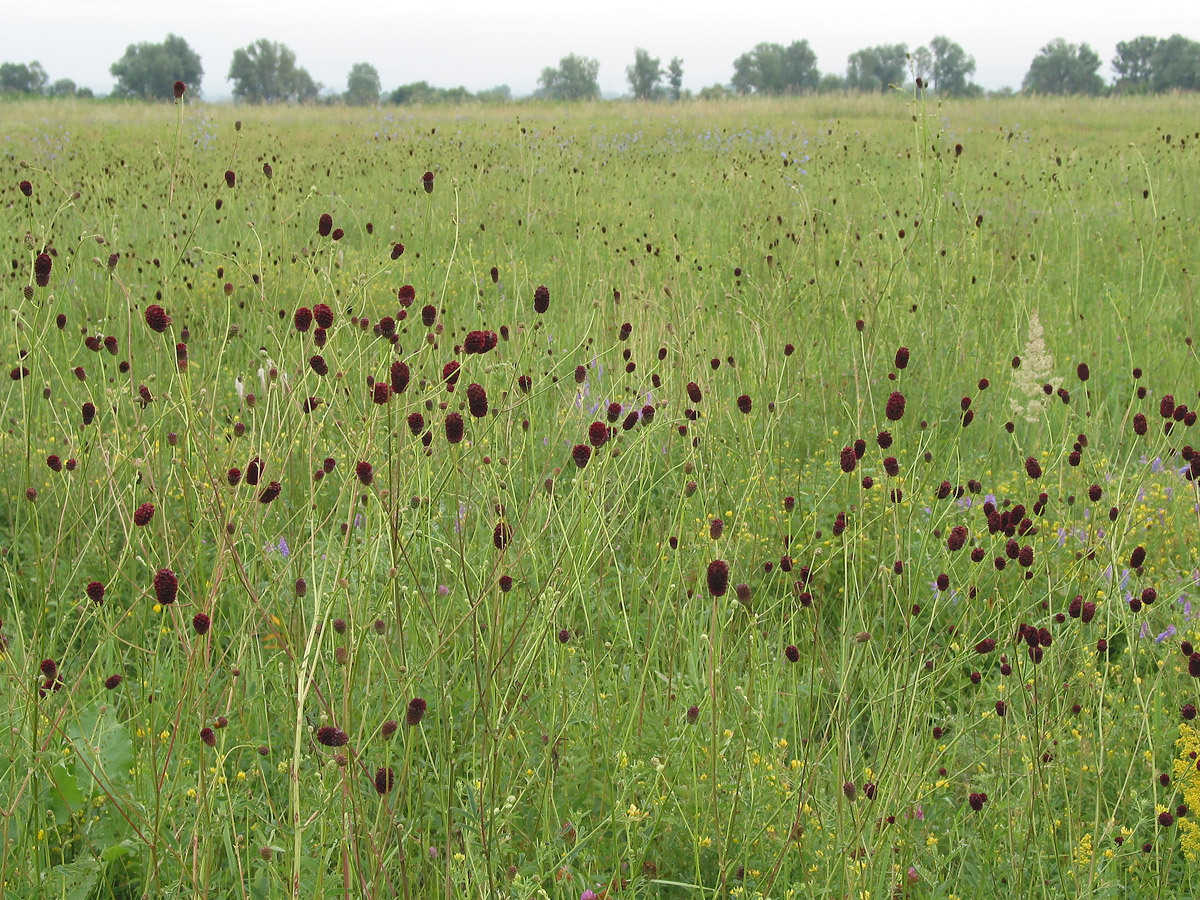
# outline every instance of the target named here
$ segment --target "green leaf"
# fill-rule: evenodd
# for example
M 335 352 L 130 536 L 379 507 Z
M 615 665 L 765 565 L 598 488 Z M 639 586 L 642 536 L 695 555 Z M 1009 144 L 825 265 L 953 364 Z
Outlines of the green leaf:
M 62 825 L 67 822 L 72 812 L 83 807 L 86 802 L 75 775 L 65 764 L 60 763 L 50 768 L 49 806 L 53 814 L 55 825 Z
M 76 757 L 76 777 L 80 790 L 87 795 L 128 783 L 134 759 L 133 742 L 126 727 L 119 721 L 111 708 L 98 706 L 84 712 L 78 721 L 72 723 L 67 730 L 68 736 L 73 743 Z
M 54 866 L 48 880 L 48 894 L 62 900 L 84 900 L 91 895 L 99 879 L 102 867 L 99 861 L 91 857 L 82 857 L 69 864 Z

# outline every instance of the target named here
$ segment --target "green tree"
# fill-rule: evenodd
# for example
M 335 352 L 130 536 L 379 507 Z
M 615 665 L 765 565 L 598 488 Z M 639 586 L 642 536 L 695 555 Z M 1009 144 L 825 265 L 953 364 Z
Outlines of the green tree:
M 794 94 L 816 89 L 820 76 L 816 66 L 817 56 L 806 40 L 794 42 L 786 47 L 781 44 L 764 42 L 735 59 L 732 85 L 738 94 L 758 93 L 771 95 Z
M 186 82 L 190 90 L 198 94 L 204 71 L 199 56 L 182 37 L 168 34 L 162 43 L 145 42 L 129 45 L 122 57 L 111 65 L 110 72 L 116 80 L 112 95 L 118 97 L 151 100 L 172 100 L 175 80 Z
M 353 64 L 347 79 L 348 88 L 344 96 L 345 101 L 348 105 L 365 106 L 376 105 L 379 101 L 381 90 L 381 83 L 377 70 L 371 65 L 365 62 Z
M 937 36 L 929 42 L 933 58 L 931 72 L 933 87 L 938 94 L 949 96 L 959 96 L 978 92 L 978 88 L 970 83 L 969 78 L 976 72 L 976 61 L 958 44 L 943 36 Z
M 920 46 L 911 53 L 912 71 L 915 79 L 920 79 L 923 85 L 927 88 L 931 86 L 931 82 L 934 63 L 934 55 L 928 47 Z
M 1151 36 L 1142 36 L 1129 41 L 1119 42 L 1116 47 L 1117 52 L 1112 61 L 1112 67 L 1118 76 L 1115 87 L 1118 91 L 1136 93 L 1150 90 L 1153 71 L 1153 60 L 1159 44 L 1159 39 Z
M 655 99 L 661 92 L 660 83 L 664 75 L 659 58 L 652 58 L 648 52 L 641 48 L 636 48 L 634 63 L 626 68 L 626 75 L 635 99 L 644 100 Z
M 48 80 L 48 76 L 39 62 L 35 61 L 28 64 L 6 63 L 0 64 L 0 93 L 39 94 L 45 90 Z
M 474 98 L 484 103 L 503 103 L 510 102 L 512 98 L 511 89 L 507 84 L 502 84 L 489 89 L 477 92 Z
M 885 91 L 891 85 L 898 85 L 903 82 L 907 59 L 907 46 L 903 43 L 865 48 L 852 53 L 848 59 L 846 86 L 851 89 L 865 91 Z
M 1103 91 L 1104 83 L 1097 71 L 1101 64 L 1100 58 L 1086 43 L 1079 45 L 1069 44 L 1061 37 L 1044 46 L 1032 62 L 1022 84 L 1022 90 L 1028 93 L 1049 94 L 1072 94 L 1095 95 Z
M 1152 57 L 1152 86 L 1155 91 L 1184 90 L 1200 90 L 1200 43 L 1177 34 L 1158 42 Z
M 73 97 L 77 95 L 78 91 L 76 83 L 72 79 L 64 78 L 55 81 L 48 89 L 48 94 L 53 97 Z
M 672 101 L 679 101 L 682 94 L 683 60 L 678 57 L 673 57 L 668 67 L 667 73 L 670 96 Z
M 597 79 L 599 64 L 597 60 L 572 53 L 560 60 L 559 67 L 545 67 L 539 78 L 539 86 L 538 95 L 547 99 L 568 101 L 597 100 L 601 94 Z
M 227 78 L 234 83 L 233 94 L 236 100 L 251 103 L 268 103 L 294 100 L 302 102 L 313 100 L 319 95 L 320 87 L 304 68 L 297 67 L 294 52 L 285 45 L 264 39 L 260 39 L 246 47 L 235 50 Z

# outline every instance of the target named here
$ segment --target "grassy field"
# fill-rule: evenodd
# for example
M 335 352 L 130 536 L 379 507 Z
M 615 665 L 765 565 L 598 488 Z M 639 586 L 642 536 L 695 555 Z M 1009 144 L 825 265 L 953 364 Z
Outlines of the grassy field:
M 1200 722 L 1200 630 L 1191 605 L 1200 581 L 1197 430 L 1196 271 L 1200 264 L 1200 99 L 934 101 L 900 96 L 766 102 L 370 111 L 53 103 L 0 105 L 0 237 L 5 253 L 0 526 L 0 897 L 873 898 L 1188 897 L 1200 891 Z

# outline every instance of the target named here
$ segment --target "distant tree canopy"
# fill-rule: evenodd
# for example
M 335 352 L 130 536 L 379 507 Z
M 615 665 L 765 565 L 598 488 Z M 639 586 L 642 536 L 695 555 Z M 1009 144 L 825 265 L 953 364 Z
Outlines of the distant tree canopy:
M 853 90 L 874 91 L 886 91 L 890 85 L 899 85 L 904 83 L 908 56 L 906 44 L 893 44 L 865 48 L 852 53 L 848 59 L 846 87 Z
M 122 57 L 111 65 L 110 72 L 116 80 L 113 96 L 148 100 L 173 100 L 173 85 L 176 80 L 185 82 L 191 91 L 198 92 L 204 72 L 199 56 L 182 37 L 170 33 L 162 43 L 145 42 L 129 45 Z
M 571 101 L 600 99 L 600 90 L 597 79 L 600 63 L 595 59 L 584 57 L 572 53 L 560 60 L 559 67 L 545 67 L 538 80 L 539 86 L 537 96 L 547 99 Z
M 48 76 L 39 62 L 35 61 L 29 64 L 19 63 L 6 63 L 0 64 L 0 93 L 27 94 L 40 94 L 45 90 L 48 80 Z
M 378 72 L 372 65 L 364 62 L 354 64 L 349 72 L 347 80 L 347 90 L 343 98 L 347 104 L 361 106 L 375 105 L 379 102 L 381 91 L 381 84 Z
M 943 36 L 937 36 L 931 40 L 932 64 L 930 75 L 935 92 L 948 96 L 961 96 L 981 92 L 979 88 L 968 81 L 977 69 L 974 57 L 968 55 L 960 45 Z
M 442 103 L 446 104 L 465 103 L 474 99 L 472 95 L 466 88 L 461 86 L 453 88 L 440 88 L 429 85 L 426 81 L 419 81 L 397 87 L 388 97 L 389 102 L 399 105 L 410 105 Z
M 1120 92 L 1139 93 L 1178 90 L 1200 90 L 1200 43 L 1176 34 L 1167 39 L 1145 36 L 1117 44 L 1117 53 L 1111 64 L 1118 77 L 1114 88 Z
M 1022 90 L 1029 93 L 1096 95 L 1104 89 L 1104 82 L 1098 72 L 1102 60 L 1087 44 L 1069 44 L 1061 37 L 1044 46 L 1032 62 L 1022 84 Z
M 740 94 L 756 93 L 772 95 L 795 94 L 816 89 L 820 76 L 816 66 L 817 58 L 807 40 L 795 41 L 786 47 L 781 44 L 764 42 L 757 45 L 750 51 L 739 56 L 734 62 L 733 89 Z
M 667 74 L 670 96 L 671 100 L 676 101 L 680 100 L 682 93 L 683 61 L 678 57 L 673 57 L 668 67 Z
M 249 103 L 267 103 L 293 101 L 305 102 L 316 99 L 320 92 L 320 87 L 304 68 L 297 67 L 294 52 L 285 45 L 264 39 L 260 39 L 246 47 L 235 50 L 227 78 L 234 83 L 233 92 L 235 99 Z
M 635 99 L 644 100 L 656 99 L 662 93 L 661 84 L 664 74 L 661 64 L 660 59 L 651 57 L 647 50 L 636 48 L 634 63 L 626 68 L 626 75 Z

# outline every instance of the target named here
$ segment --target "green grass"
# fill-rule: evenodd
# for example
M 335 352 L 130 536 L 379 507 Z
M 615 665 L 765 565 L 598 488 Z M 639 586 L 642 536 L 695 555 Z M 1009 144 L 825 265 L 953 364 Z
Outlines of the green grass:
M 579 897 L 588 890 L 626 897 L 1191 897 L 1200 833 L 1190 813 L 1162 826 L 1158 814 L 1200 804 L 1199 735 L 1180 716 L 1198 693 L 1180 642 L 1200 639 L 1190 604 L 1200 576 L 1197 488 L 1186 475 L 1194 430 L 1182 416 L 1165 434 L 1160 401 L 1199 405 L 1194 330 L 1200 136 L 1195 98 L 946 103 L 894 96 L 749 103 L 364 111 L 47 103 L 0 106 L 0 235 L 5 251 L 2 421 L 0 790 L 1 894 L 54 897 Z M 572 455 L 613 405 L 613 435 L 579 468 Z M 293 317 L 321 303 L 335 314 L 323 347 Z M 369 381 L 388 381 L 398 360 L 412 373 L 405 390 L 374 403 Z M 470 330 L 498 331 L 498 347 L 478 356 L 458 350 Z M 156 603 L 158 570 L 178 577 L 177 603 Z M 416 289 L 392 342 L 376 329 Z M 710 563 L 728 563 L 729 590 L 714 596 Z M 487 414 L 466 409 L 469 383 L 485 389 Z M 35 257 L 53 257 L 48 286 L 35 286 Z M 147 327 L 152 303 L 172 319 L 164 334 Z M 466 439 L 447 442 L 450 413 L 464 417 Z M 906 398 L 901 419 L 884 416 L 893 391 Z M 442 374 L 451 359 L 462 366 L 453 392 Z M 550 290 L 546 314 L 533 310 L 538 286 Z M 343 238 L 317 233 L 326 212 Z

